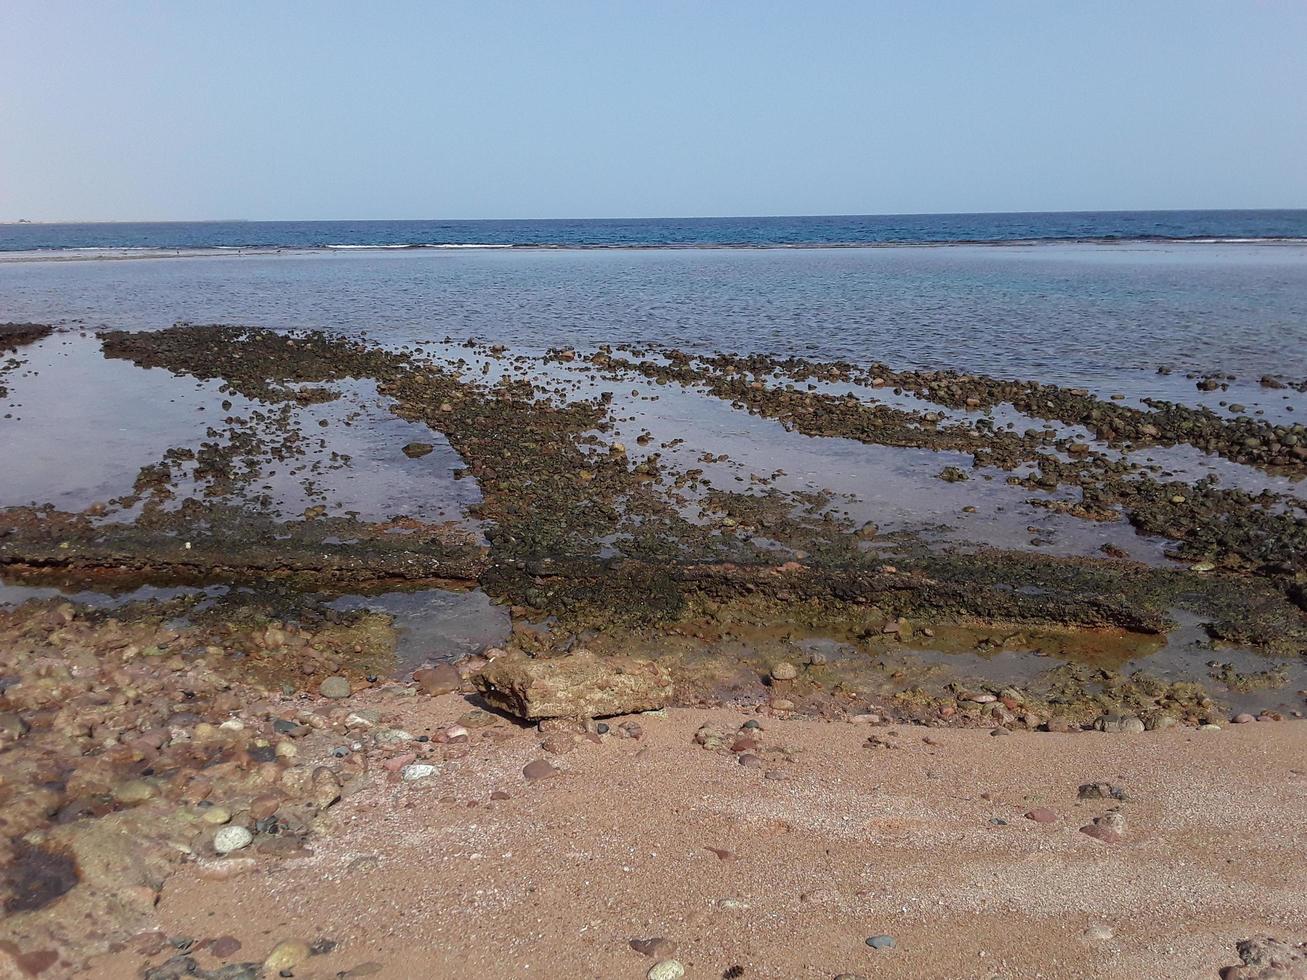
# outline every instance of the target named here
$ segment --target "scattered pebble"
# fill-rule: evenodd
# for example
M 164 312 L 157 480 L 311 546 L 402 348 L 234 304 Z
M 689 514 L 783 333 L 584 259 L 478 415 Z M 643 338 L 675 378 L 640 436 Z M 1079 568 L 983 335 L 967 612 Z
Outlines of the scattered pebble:
M 438 771 L 438 767 L 432 764 L 418 763 L 412 763 L 405 766 L 401 772 L 401 778 L 405 781 L 413 782 L 419 780 L 435 775 Z
M 352 688 L 349 680 L 342 676 L 333 676 L 325 679 L 319 687 L 319 692 L 323 697 L 333 699 L 341 699 L 349 697 L 352 693 Z
M 216 832 L 213 839 L 214 849 L 220 854 L 227 854 L 248 846 L 253 841 L 253 835 L 246 827 L 232 825 L 223 827 Z
M 681 963 L 674 959 L 665 959 L 652 966 L 646 975 L 649 980 L 677 980 L 685 976 L 685 969 Z

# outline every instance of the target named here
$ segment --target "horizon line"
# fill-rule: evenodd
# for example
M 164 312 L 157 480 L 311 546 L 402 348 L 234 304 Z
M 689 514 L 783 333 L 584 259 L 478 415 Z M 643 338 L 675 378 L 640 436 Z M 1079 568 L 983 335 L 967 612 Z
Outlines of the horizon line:
M 413 222 L 418 223 L 453 222 L 588 222 L 805 219 L 820 218 L 897 218 L 973 216 L 1020 215 L 1140 214 L 1259 212 L 1307 211 L 1307 207 L 1278 207 L 1224 208 L 1199 207 L 1195 208 L 1111 208 L 1107 209 L 936 211 L 906 212 L 846 212 L 765 214 L 581 216 L 447 218 L 207 218 L 195 219 L 181 218 L 35 219 L 22 218 L 0 221 L 0 226 L 35 225 L 45 226 L 56 225 L 166 224 L 289 223 L 303 224 L 320 223 Z

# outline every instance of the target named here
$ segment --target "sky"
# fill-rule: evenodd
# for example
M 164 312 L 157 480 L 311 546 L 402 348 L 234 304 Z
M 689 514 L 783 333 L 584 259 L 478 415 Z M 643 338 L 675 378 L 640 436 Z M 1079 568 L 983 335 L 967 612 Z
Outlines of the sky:
M 612 217 L 1203 208 L 1307 207 L 1307 0 L 902 0 L 594 0 L 536 0 L 135 2 L 128 0 L 0 0 L 0 220 L 116 220 Z

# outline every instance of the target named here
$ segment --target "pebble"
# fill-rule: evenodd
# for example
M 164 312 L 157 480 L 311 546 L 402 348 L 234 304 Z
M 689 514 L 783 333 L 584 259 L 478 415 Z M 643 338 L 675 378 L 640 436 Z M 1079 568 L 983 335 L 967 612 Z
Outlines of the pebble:
M 665 959 L 652 966 L 646 975 L 649 980 L 677 980 L 685 976 L 685 968 L 679 961 L 672 959 Z
M 115 800 L 120 804 L 131 805 L 142 803 L 154 797 L 156 791 L 148 782 L 138 779 L 131 779 L 120 783 L 114 787 L 112 794 Z
M 1089 939 L 1099 941 L 1106 941 L 1114 938 L 1114 932 L 1111 928 L 1100 925 L 1091 925 L 1084 930 L 1084 936 Z
M 281 972 L 292 970 L 310 957 L 310 950 L 307 944 L 297 941 L 285 941 L 278 944 L 264 961 L 264 968 L 274 977 Z
M 1213 723 L 1207 723 L 1197 727 L 1199 731 L 1221 731 L 1221 726 Z
M 1140 718 L 1133 716 L 1123 716 L 1105 715 L 1099 719 L 1096 725 L 1101 731 L 1111 733 L 1129 733 L 1134 734 L 1144 732 L 1146 727 L 1144 723 Z
M 242 943 L 233 936 L 225 935 L 213 939 L 208 945 L 209 952 L 214 956 L 220 959 L 228 959 L 241 949 Z
M 405 781 L 410 782 L 420 780 L 435 775 L 438 771 L 438 767 L 432 764 L 420 763 L 411 763 L 403 767 L 401 774 L 401 778 Z
M 558 774 L 559 770 L 552 765 L 547 759 L 536 759 L 523 767 L 523 776 L 530 781 L 536 781 L 552 777 Z
M 1233 718 L 1232 720 L 1234 724 L 1244 724 L 1256 722 L 1257 719 L 1252 714 L 1246 713 L 1240 713 Z
M 436 696 L 456 691 L 461 687 L 462 681 L 461 676 L 456 668 L 449 664 L 439 664 L 419 669 L 413 673 L 413 679 L 426 694 Z
M 1035 808 L 1025 813 L 1025 818 L 1038 823 L 1051 823 L 1056 822 L 1057 818 L 1056 814 L 1051 809 L 1041 807 Z
M 342 676 L 333 676 L 324 680 L 319 687 L 319 693 L 324 697 L 332 699 L 341 699 L 349 697 L 353 691 L 348 679 Z
M 226 808 L 219 806 L 214 806 L 205 809 L 202 814 L 201 819 L 208 824 L 216 826 L 226 824 L 231 818 L 230 812 Z
M 227 854 L 247 846 L 253 841 L 253 836 L 247 828 L 239 826 L 225 826 L 216 832 L 213 841 L 214 849 L 220 854 Z
M 745 753 L 738 756 L 739 764 L 748 768 L 758 768 L 766 765 L 765 761 L 759 756 L 749 753 Z
M 1090 824 L 1080 828 L 1080 832 L 1104 843 L 1117 843 L 1122 839 L 1121 834 L 1113 831 L 1107 827 L 1100 824 Z
M 888 935 L 878 935 L 869 937 L 865 941 L 867 946 L 877 950 L 894 948 L 896 944 L 894 938 Z
M 676 944 L 667 938 L 659 936 L 646 939 L 633 939 L 629 941 L 630 948 L 643 955 L 657 959 L 666 959 L 672 957 L 676 951 Z
M 782 662 L 775 665 L 771 668 L 771 677 L 776 680 L 787 681 L 796 679 L 798 675 L 798 669 L 794 665 L 787 662 Z

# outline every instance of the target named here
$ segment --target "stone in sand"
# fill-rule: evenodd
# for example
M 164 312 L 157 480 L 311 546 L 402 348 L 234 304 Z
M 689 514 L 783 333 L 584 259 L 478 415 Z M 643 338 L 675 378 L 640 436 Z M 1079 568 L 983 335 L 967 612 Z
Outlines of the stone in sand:
M 253 836 L 247 828 L 239 826 L 225 826 L 215 834 L 213 842 L 214 849 L 220 854 L 226 854 L 244 848 L 252 842 Z
M 461 685 L 461 677 L 457 669 L 449 664 L 438 664 L 432 666 L 421 668 L 414 672 L 413 679 L 426 694 L 435 696 L 457 691 Z
M 663 707 L 672 695 L 672 682 L 668 670 L 655 662 L 625 657 L 599 657 L 589 651 L 581 650 L 562 657 L 537 660 L 516 654 L 498 657 L 472 679 L 478 690 L 490 704 L 519 717 L 534 720 L 553 717 L 590 718 L 639 712 Z
M 310 957 L 310 949 L 307 944 L 297 941 L 285 941 L 278 944 L 264 961 L 264 968 L 274 977 L 283 971 L 291 971 Z
M 685 976 L 685 969 L 679 961 L 672 959 L 667 959 L 656 963 L 647 973 L 648 980 L 677 980 Z
M 402 451 L 408 457 L 414 459 L 422 457 L 432 452 L 434 448 L 433 444 L 417 442 L 413 442 L 404 446 Z
M 537 758 L 523 767 L 523 775 L 529 781 L 536 781 L 552 777 L 558 774 L 559 770 L 546 760 Z
M 326 679 L 320 685 L 319 692 L 324 698 L 339 699 L 349 697 L 352 692 L 351 684 L 347 678 L 340 676 L 333 676 Z

